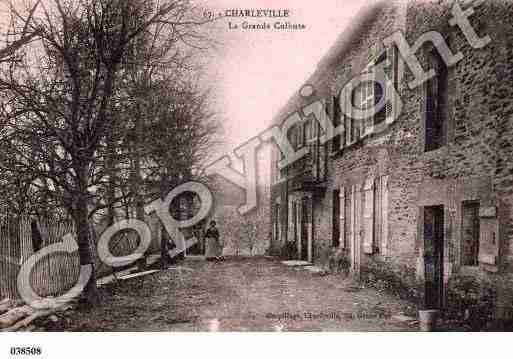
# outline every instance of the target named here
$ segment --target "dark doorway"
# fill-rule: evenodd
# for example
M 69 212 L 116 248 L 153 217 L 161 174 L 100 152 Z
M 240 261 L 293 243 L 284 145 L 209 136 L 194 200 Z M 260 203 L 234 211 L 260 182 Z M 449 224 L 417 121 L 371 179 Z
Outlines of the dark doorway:
M 424 252 L 425 274 L 425 307 L 428 309 L 440 309 L 443 305 L 443 267 L 444 227 L 444 211 L 443 206 L 424 207 Z
M 310 199 L 306 198 L 302 200 L 302 205 L 301 216 L 302 214 L 301 223 L 301 250 L 300 259 L 307 261 L 308 259 L 308 224 L 310 219 L 309 212 L 309 200 Z
M 340 227 L 340 215 L 343 208 L 344 204 L 340 202 L 340 190 L 334 190 L 332 199 L 333 203 L 333 211 L 332 220 L 333 224 L 332 237 L 332 247 L 339 247 L 340 243 L 341 232 L 345 229 Z

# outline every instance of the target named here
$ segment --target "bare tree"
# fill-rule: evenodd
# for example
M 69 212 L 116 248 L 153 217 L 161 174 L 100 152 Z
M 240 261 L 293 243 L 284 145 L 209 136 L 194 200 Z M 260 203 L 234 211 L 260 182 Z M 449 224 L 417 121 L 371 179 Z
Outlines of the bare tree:
M 10 163 L 0 161 L 0 169 L 15 171 L 32 179 L 32 185 L 47 192 L 70 213 L 76 225 L 80 260 L 81 265 L 94 265 L 93 246 L 90 236 L 90 217 L 92 212 L 118 199 L 98 200 L 99 190 L 109 179 L 105 164 L 110 136 L 118 126 L 112 121 L 113 105 L 112 101 L 130 44 L 135 41 L 154 25 L 165 26 L 181 41 L 186 41 L 187 28 L 202 24 L 194 19 L 190 2 L 181 0 L 153 1 L 131 0 L 49 0 L 40 2 L 36 10 L 32 7 L 24 11 L 12 6 L 14 16 L 13 33 L 35 34 L 29 40 L 21 38 L 13 43 L 31 44 L 11 58 L 1 70 L 0 86 L 3 90 L 4 116 L 7 122 L 0 144 L 7 153 Z M 94 274 L 87 284 L 84 297 L 88 303 L 99 303 L 97 288 Z M 20 31 L 20 27 L 28 31 Z

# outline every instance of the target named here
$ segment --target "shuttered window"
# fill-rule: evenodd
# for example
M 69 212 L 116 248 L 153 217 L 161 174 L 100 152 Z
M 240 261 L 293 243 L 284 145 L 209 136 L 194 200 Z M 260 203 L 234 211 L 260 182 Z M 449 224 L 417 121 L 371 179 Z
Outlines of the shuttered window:
M 385 73 L 389 81 L 392 81 L 392 84 L 396 91 L 399 91 L 399 61 L 398 50 L 396 46 L 392 46 L 387 49 L 387 58 L 390 64 L 389 66 L 385 67 Z M 397 99 L 390 99 L 385 106 L 386 118 L 393 118 L 393 105 L 392 101 Z M 390 95 L 387 92 L 386 96 Z
M 333 224 L 333 231 L 332 246 L 346 248 L 346 230 L 347 232 L 346 223 L 346 200 L 345 189 L 346 188 L 342 187 L 333 191 L 333 214 L 332 218 Z
M 363 209 L 363 249 L 364 253 L 368 254 L 372 254 L 374 251 L 374 217 L 375 213 L 374 208 L 374 179 L 370 177 L 365 183 L 363 189 L 364 200 Z
M 365 119 L 361 121 L 350 118 L 345 118 L 346 144 L 349 145 L 355 142 L 361 137 L 374 132 L 374 126 L 383 123 L 388 118 L 393 119 L 394 98 L 386 91 L 386 84 L 392 83 L 395 89 L 398 89 L 399 71 L 398 49 L 394 46 L 392 46 L 383 50 L 376 60 L 367 66 L 362 73 L 367 73 L 372 74 L 374 81 L 361 83 L 353 92 L 352 97 L 352 105 L 362 110 L 368 110 L 368 115 Z M 384 107 L 376 113 L 373 113 L 374 106 L 380 102 L 382 98 L 386 99 Z M 376 71 L 372 68 L 387 61 L 387 65 L 383 67 L 384 71 Z
M 304 132 L 303 123 L 299 123 L 291 127 L 288 131 L 288 139 L 294 150 L 297 150 L 304 146 L 305 141 L 304 140 Z
M 281 212 L 281 207 L 279 203 L 276 203 L 274 207 L 274 238 L 277 242 L 281 240 L 281 215 L 280 210 Z
M 379 72 L 375 74 L 376 81 L 374 84 L 374 104 L 378 104 L 382 97 L 386 97 L 386 88 L 382 88 L 381 85 L 385 85 L 388 81 L 387 77 L 386 72 L 381 73 Z M 379 124 L 385 121 L 386 117 L 386 107 L 383 107 L 381 110 L 374 114 L 373 123 L 375 125 Z M 387 60 L 389 55 L 388 51 L 384 51 L 381 55 L 376 62 L 376 65 L 379 65 Z M 383 76 L 382 78 L 378 78 L 378 76 Z
M 337 189 L 333 191 L 332 201 L 333 205 L 332 220 L 333 227 L 332 236 L 332 247 L 338 247 L 340 244 L 340 234 L 342 230 L 340 227 L 339 217 L 342 210 L 340 201 L 339 200 L 340 194 L 340 190 Z
M 361 121 L 357 121 L 350 116 L 346 116 L 345 119 L 345 127 L 346 141 L 346 145 L 350 145 L 356 142 L 360 135 L 360 127 L 359 125 Z M 358 100 L 359 96 L 356 90 L 352 92 L 351 97 L 352 106 L 358 106 Z
M 364 253 L 369 254 L 379 253 L 383 255 L 387 255 L 388 241 L 388 176 L 382 176 L 375 179 L 371 177 L 365 181 L 362 192 L 363 197 L 362 200 L 363 209 L 362 214 L 362 245 Z
M 333 126 L 336 128 L 340 126 L 344 121 L 342 113 L 340 106 L 340 96 L 334 96 L 332 99 L 332 106 Z M 335 152 L 344 147 L 345 142 L 345 135 L 338 134 L 333 137 L 332 146 L 332 151 Z
M 448 81 L 448 70 L 446 64 L 440 56 L 437 51 L 431 52 L 430 61 L 436 73 L 434 77 L 427 81 L 425 87 L 425 150 L 426 152 L 438 149 L 445 144 L 445 134 L 447 123 Z

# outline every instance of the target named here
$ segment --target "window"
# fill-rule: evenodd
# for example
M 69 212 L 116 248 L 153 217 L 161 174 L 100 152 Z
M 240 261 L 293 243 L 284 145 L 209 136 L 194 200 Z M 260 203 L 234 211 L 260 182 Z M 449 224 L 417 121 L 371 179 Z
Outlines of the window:
M 272 152 L 272 171 L 271 175 L 273 183 L 275 183 L 282 179 L 282 174 L 278 164 L 281 158 L 281 152 L 277 149 L 273 149 Z
M 430 54 L 430 61 L 436 73 L 434 77 L 427 81 L 425 88 L 425 150 L 426 152 L 435 150 L 445 145 L 445 136 L 447 116 L 448 78 L 448 70 L 446 64 L 437 52 L 433 50 Z
M 479 202 L 463 202 L 462 221 L 462 265 L 469 266 L 477 266 L 478 264 L 479 249 L 480 229 L 479 206 Z
M 298 238 L 298 228 L 297 224 L 298 212 L 298 207 L 296 202 L 292 202 L 292 215 L 291 217 L 293 229 L 293 241 L 296 242 L 297 242 Z
M 369 114 L 363 122 L 363 133 L 365 132 L 365 128 L 369 127 L 369 125 L 372 125 L 372 116 L 370 116 L 371 111 L 375 104 L 375 91 L 376 83 L 372 82 L 363 82 L 357 90 L 357 100 L 356 107 L 357 107 L 363 110 L 369 110 Z
M 302 124 L 300 123 L 295 126 L 297 130 L 297 149 L 299 149 L 305 145 L 304 138 L 304 129 Z
M 351 117 L 345 117 L 345 123 L 346 143 L 348 146 L 356 142 L 359 137 L 360 130 L 359 123 L 361 122 L 356 120 Z M 356 90 L 352 92 L 351 97 L 352 106 L 357 106 L 359 96 Z
M 274 238 L 277 242 L 281 240 L 281 223 L 280 204 L 276 203 L 274 207 Z
M 380 103 L 378 102 L 381 101 L 382 97 L 386 96 L 386 89 L 383 89 L 378 82 L 374 82 L 374 104 Z M 374 114 L 373 123 L 375 125 L 379 124 L 385 121 L 386 117 L 386 105 L 378 112 Z M 388 51 L 384 51 L 379 57 L 376 61 L 376 66 L 386 61 L 389 55 Z M 379 79 L 383 85 L 389 80 L 386 77 L 385 78 Z M 387 76 L 385 71 L 384 75 L 390 78 L 389 75 Z M 390 68 L 390 66 L 387 67 Z
M 373 126 L 383 123 L 387 117 L 391 116 L 393 108 L 392 99 L 386 101 L 384 107 L 378 112 L 373 115 L 373 109 L 376 104 L 380 102 L 383 97 L 387 98 L 386 88 L 382 88 L 378 82 L 385 84 L 391 81 L 396 90 L 398 85 L 398 63 L 397 48 L 393 46 L 382 51 L 379 56 L 366 67 L 362 73 L 368 73 L 372 74 L 375 81 L 362 82 L 359 87 L 354 90 L 352 96 L 352 105 L 357 108 L 364 110 L 369 110 L 369 114 L 365 120 L 361 121 L 347 118 L 345 122 L 346 140 L 348 144 L 354 143 L 362 135 L 373 132 Z M 384 72 L 373 71 L 374 67 L 385 62 L 388 61 L 388 65 L 383 67 Z M 375 76 L 384 76 L 384 79 L 379 79 Z
M 333 119 L 333 125 L 336 129 L 342 122 L 342 118 L 340 106 L 340 96 L 336 96 L 332 98 L 333 103 L 332 107 Z M 332 144 L 332 151 L 335 152 L 342 148 L 344 142 L 342 136 L 343 135 L 338 134 L 334 136 Z
M 317 122 L 314 120 L 310 118 L 309 120 L 308 118 L 304 124 L 304 143 L 307 144 L 313 142 L 317 139 Z
M 382 176 L 375 179 L 371 177 L 366 180 L 363 187 L 363 206 L 362 221 L 363 249 L 366 254 L 380 253 L 387 256 L 388 218 L 388 176 Z
M 293 126 L 288 130 L 288 139 L 295 151 L 302 147 L 303 143 L 302 132 L 303 127 L 299 124 L 297 124 Z
M 399 65 L 398 50 L 396 45 L 386 48 L 386 58 L 390 64 L 384 68 L 386 77 L 388 81 L 391 81 L 394 88 L 399 92 Z M 392 111 L 393 109 L 392 104 L 389 100 L 385 106 L 385 117 L 393 116 Z M 389 94 L 385 93 L 385 97 Z

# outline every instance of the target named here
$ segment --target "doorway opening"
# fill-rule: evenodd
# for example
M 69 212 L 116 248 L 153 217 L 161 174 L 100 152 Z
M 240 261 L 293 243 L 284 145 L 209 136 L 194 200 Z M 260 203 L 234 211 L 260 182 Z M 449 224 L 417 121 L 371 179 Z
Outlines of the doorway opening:
M 443 283 L 444 274 L 443 269 L 444 247 L 444 210 L 443 206 L 430 206 L 424 208 L 424 254 L 425 276 L 425 305 L 426 309 L 440 309 L 443 305 L 444 292 Z

